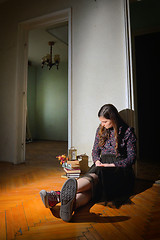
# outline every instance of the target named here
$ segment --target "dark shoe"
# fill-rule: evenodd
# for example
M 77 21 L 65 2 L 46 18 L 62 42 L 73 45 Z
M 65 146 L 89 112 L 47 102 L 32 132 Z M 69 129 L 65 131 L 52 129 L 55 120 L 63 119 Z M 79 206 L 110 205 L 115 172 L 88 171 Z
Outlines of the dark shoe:
M 64 184 L 61 190 L 61 194 L 60 196 L 61 202 L 60 215 L 61 219 L 67 222 L 69 222 L 71 220 L 74 206 L 75 198 L 76 200 L 77 187 L 77 183 L 76 179 L 72 178 L 69 178 Z
M 60 191 L 52 191 L 48 192 L 50 191 L 41 190 L 40 193 L 41 198 L 46 208 L 51 208 L 55 206 L 56 204 L 60 202 Z

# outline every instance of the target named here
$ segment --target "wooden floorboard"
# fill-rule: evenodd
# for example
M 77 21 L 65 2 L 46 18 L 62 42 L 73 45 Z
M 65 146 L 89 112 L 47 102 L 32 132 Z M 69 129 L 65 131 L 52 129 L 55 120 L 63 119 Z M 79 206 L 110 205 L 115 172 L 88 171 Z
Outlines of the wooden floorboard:
M 6 238 L 6 220 L 5 222 L 6 217 L 6 213 L 4 212 L 0 212 L 0 238 L 1 240 L 5 240 Z
M 28 143 L 27 148 L 26 164 L 14 165 L 10 163 L 0 163 L 0 240 L 19 240 L 23 239 L 28 240 L 36 239 L 43 240 L 59 239 L 70 240 L 101 240 L 106 239 L 123 240 L 156 240 L 160 239 L 160 185 L 140 180 L 136 181 L 137 185 L 135 190 L 135 194 L 131 199 L 131 204 L 123 205 L 118 210 L 108 203 L 107 207 L 104 203 L 99 203 L 94 205 L 89 204 L 78 210 L 74 215 L 70 223 L 63 222 L 59 216 L 60 203 L 52 210 L 45 208 L 39 195 L 39 191 L 43 189 L 50 190 L 60 190 L 65 180 L 61 175 L 63 175 L 63 170 L 59 164 L 56 156 L 67 152 L 67 142 L 49 142 Z

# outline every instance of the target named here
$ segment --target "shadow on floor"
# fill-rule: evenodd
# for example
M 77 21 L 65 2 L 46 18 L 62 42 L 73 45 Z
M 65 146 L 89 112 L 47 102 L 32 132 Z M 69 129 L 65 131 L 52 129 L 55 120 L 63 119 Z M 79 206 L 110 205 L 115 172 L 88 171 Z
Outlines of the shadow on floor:
M 90 212 L 90 210 L 94 204 L 91 203 L 77 210 L 76 211 L 74 214 L 72 218 L 72 222 L 79 223 L 89 222 L 110 223 L 126 221 L 127 220 L 131 218 L 128 216 L 105 216 L 105 212 L 104 215 L 100 213 L 96 214 L 97 213 Z M 132 199 L 132 197 L 136 195 L 145 191 L 153 186 L 154 181 L 150 181 L 141 179 L 136 179 L 135 184 L 134 192 L 133 196 L 132 195 L 130 199 L 122 198 L 117 200 L 117 201 L 105 203 L 96 203 L 99 204 L 105 205 L 111 208 L 119 208 L 123 205 L 130 204 L 128 205 L 134 204 L 131 199 Z M 59 218 L 60 218 L 59 211 L 60 213 L 60 205 L 58 205 L 56 206 L 50 210 L 54 217 Z
M 90 203 L 83 207 L 76 210 L 72 218 L 71 222 L 80 223 L 86 223 L 90 222 L 101 223 L 110 223 L 126 221 L 127 220 L 131 218 L 128 216 L 112 216 L 114 217 L 109 216 L 105 216 L 105 212 L 104 215 L 100 213 L 96 214 L 97 213 L 90 212 L 90 210 L 94 204 Z M 50 210 L 54 217 L 59 218 L 60 218 L 59 214 L 60 210 L 60 206 L 56 206 L 52 209 L 50 209 Z

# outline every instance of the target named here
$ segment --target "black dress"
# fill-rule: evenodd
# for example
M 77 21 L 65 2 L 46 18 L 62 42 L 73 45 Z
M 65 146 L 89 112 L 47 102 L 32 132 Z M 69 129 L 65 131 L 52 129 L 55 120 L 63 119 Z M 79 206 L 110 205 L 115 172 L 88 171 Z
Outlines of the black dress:
M 117 207 L 127 201 L 128 201 L 129 197 L 133 194 L 134 185 L 135 177 L 132 167 L 124 167 L 126 168 L 120 167 L 96 167 L 94 163 L 88 172 L 89 173 L 94 173 L 99 176 L 98 177 L 99 180 L 97 185 L 93 186 L 93 195 L 92 199 L 94 202 L 105 201 L 105 202 L 112 201 Z M 102 159 L 104 159 L 100 161 L 103 163 L 114 163 L 116 159 L 114 155 L 102 155 Z
M 93 202 L 104 201 L 111 201 L 118 207 L 129 199 L 129 198 L 133 193 L 135 177 L 134 172 L 132 166 L 134 164 L 136 157 L 136 138 L 133 129 L 128 127 L 127 125 L 124 125 L 119 128 L 119 137 L 120 141 L 118 151 L 118 155 L 116 154 L 115 147 L 115 143 L 114 130 L 110 128 L 110 136 L 103 147 L 99 147 L 99 142 L 98 129 L 97 131 L 95 140 L 92 152 L 93 160 L 94 162 L 99 160 L 103 163 L 114 163 L 115 167 L 98 167 L 93 164 L 89 171 L 87 175 L 90 173 L 95 173 L 98 177 L 99 180 L 97 185 L 93 186 Z

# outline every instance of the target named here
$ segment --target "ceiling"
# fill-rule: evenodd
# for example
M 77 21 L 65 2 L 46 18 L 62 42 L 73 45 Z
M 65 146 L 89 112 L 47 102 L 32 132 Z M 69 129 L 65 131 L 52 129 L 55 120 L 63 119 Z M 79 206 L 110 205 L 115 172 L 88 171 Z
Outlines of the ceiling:
M 41 65 L 41 61 L 42 57 L 43 57 L 50 53 L 50 48 L 48 44 L 49 41 L 54 41 L 55 43 L 52 49 L 53 56 L 57 54 L 61 55 L 60 56 L 60 62 L 67 62 L 68 60 L 68 24 L 65 23 L 65 24 L 47 29 L 35 29 L 30 31 L 29 34 L 29 40 L 28 59 L 32 65 Z
M 6 1 L 9 1 L 7 0 L 0 0 L 0 3 L 2 3 Z M 140 0 L 128 0 L 131 2 L 135 2 Z

